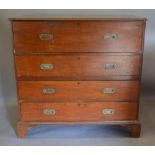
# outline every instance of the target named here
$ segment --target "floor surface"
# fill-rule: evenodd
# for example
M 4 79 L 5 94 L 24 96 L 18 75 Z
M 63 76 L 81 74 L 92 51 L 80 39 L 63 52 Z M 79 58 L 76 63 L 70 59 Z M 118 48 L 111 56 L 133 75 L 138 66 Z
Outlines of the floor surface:
M 33 128 L 29 130 L 28 135 L 26 139 L 20 139 L 16 137 L 15 126 L 16 128 L 16 123 L 18 119 L 17 110 L 17 105 L 13 104 L 5 106 L 2 103 L 0 106 L 0 145 L 36 145 L 59 146 L 63 145 L 68 146 L 89 146 L 96 145 L 94 146 L 113 145 L 121 146 L 124 145 L 155 145 L 155 104 L 153 101 L 147 102 L 142 101 L 140 108 L 140 118 L 142 125 L 142 130 L 140 138 L 131 138 L 124 128 L 118 126 L 86 125 L 64 126 L 59 126 L 55 125 L 51 126 L 38 126 Z

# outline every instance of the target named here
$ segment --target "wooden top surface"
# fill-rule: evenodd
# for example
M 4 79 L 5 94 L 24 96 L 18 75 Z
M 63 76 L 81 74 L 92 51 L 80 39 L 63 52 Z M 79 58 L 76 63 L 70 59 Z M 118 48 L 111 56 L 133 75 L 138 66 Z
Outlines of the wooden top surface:
M 144 21 L 148 20 L 144 17 L 127 16 L 105 16 L 89 17 L 62 17 L 64 18 L 60 17 L 62 18 L 54 17 L 50 16 L 50 17 L 45 16 L 45 17 L 40 16 L 38 17 L 34 16 L 36 17 L 21 17 L 9 18 L 9 20 L 14 21 L 33 21 L 31 20 L 38 21 Z

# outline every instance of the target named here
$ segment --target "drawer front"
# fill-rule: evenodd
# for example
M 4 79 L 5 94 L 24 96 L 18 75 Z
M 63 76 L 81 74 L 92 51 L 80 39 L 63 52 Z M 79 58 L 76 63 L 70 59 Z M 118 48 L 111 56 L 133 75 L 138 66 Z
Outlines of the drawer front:
M 38 101 L 36 100 L 45 101 L 50 101 L 48 100 L 57 101 L 87 101 L 85 100 L 96 101 L 136 101 L 138 100 L 139 92 L 139 82 L 137 81 L 33 81 L 18 81 L 17 86 L 18 86 L 18 90 L 19 100 L 24 101 Z
M 140 21 L 121 22 L 117 21 L 114 22 L 110 21 L 78 21 L 48 21 L 13 21 L 14 44 L 15 50 L 18 53 L 23 52 L 27 53 L 34 52 L 141 52 L 142 48 L 143 36 L 144 22 Z
M 23 102 L 25 103 L 21 103 L 21 120 L 26 121 L 116 121 L 131 120 L 135 120 L 137 119 L 138 111 L 138 104 L 134 103 L 122 102 L 94 102 L 84 103 L 78 104 L 74 102 L 70 103 L 69 102 L 59 103 L 35 103 L 29 102 L 31 103 Z
M 139 78 L 138 77 L 140 73 L 141 61 L 141 56 L 137 55 L 133 56 L 109 56 L 100 54 L 98 55 L 81 55 L 77 56 L 73 55 L 59 56 L 61 55 L 45 56 L 17 56 L 15 57 L 16 63 L 16 70 L 17 78 L 20 80 L 34 80 L 32 79 L 44 80 L 48 79 L 49 80 L 97 80 L 114 79 L 123 80 L 135 78 Z

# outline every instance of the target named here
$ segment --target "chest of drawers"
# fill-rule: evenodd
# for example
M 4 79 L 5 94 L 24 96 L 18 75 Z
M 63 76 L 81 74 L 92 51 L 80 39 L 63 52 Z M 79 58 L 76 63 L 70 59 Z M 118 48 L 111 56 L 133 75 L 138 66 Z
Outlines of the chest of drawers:
M 87 124 L 120 125 L 128 128 L 133 137 L 140 137 L 140 125 L 138 116 L 139 106 L 140 83 L 142 66 L 142 59 L 144 40 L 144 35 L 146 19 L 142 18 L 119 18 L 74 19 L 36 18 L 15 18 L 11 19 L 13 35 L 13 44 L 16 75 L 16 79 L 19 111 L 19 121 L 17 125 L 17 135 L 22 138 L 26 136 L 27 129 L 36 125 L 67 124 Z

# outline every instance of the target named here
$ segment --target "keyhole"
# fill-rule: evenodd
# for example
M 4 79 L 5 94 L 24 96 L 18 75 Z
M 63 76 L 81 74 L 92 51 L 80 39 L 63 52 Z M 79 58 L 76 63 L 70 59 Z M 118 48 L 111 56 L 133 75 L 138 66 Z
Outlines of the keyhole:
M 77 82 L 77 85 L 80 85 L 80 82 Z

